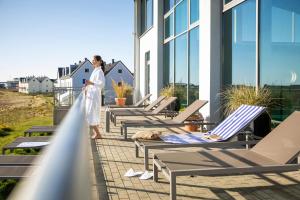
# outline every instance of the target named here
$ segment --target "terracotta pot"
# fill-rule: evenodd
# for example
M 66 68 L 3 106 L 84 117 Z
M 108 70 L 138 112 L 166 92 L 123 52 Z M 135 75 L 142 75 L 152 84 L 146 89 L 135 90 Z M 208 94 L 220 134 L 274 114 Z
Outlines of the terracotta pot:
M 191 132 L 196 132 L 198 130 L 199 126 L 194 124 L 188 124 L 190 125 L 185 125 L 185 127 L 184 127 L 186 131 Z
M 121 106 L 125 106 L 126 100 L 126 98 L 115 98 L 116 105 Z

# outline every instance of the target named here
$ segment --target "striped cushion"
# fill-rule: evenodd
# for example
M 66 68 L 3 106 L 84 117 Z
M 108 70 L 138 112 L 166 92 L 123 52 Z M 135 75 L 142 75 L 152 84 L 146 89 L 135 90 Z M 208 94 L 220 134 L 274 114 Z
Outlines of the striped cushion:
M 172 134 L 159 137 L 166 142 L 184 144 L 198 143 L 215 142 L 213 140 L 207 139 L 207 135 L 216 135 L 221 138 L 215 141 L 224 141 L 230 138 L 238 133 L 245 128 L 254 120 L 267 109 L 264 107 L 246 105 L 242 105 L 230 115 L 221 123 L 215 128 L 211 131 L 205 134 L 188 134 L 184 135 Z
M 224 139 L 225 140 L 229 139 L 231 137 L 236 134 L 243 129 L 259 116 L 260 114 L 264 112 L 266 108 L 264 107 L 246 105 L 242 105 L 236 110 L 226 118 L 226 119 L 210 132 L 210 134 L 213 134 L 218 135 Z

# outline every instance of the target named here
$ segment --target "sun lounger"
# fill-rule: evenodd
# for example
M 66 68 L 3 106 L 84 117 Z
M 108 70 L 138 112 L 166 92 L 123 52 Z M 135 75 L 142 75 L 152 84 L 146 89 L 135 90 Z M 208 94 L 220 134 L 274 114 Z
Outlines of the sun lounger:
M 135 140 L 136 155 L 138 158 L 138 151 L 141 150 L 144 154 L 145 166 L 145 170 L 149 170 L 148 169 L 149 150 L 154 149 L 180 148 L 187 147 L 234 147 L 256 143 L 252 141 L 248 142 L 249 141 L 228 142 L 235 136 L 245 130 L 249 125 L 252 122 L 263 113 L 267 110 L 265 107 L 242 105 L 235 111 L 224 120 L 216 127 L 211 131 L 207 133 L 185 134 L 173 134 L 162 136 L 160 141 L 142 140 Z M 219 138 L 209 138 L 213 135 Z
M 115 126 L 116 126 L 117 117 L 136 116 L 152 116 L 167 115 L 169 114 L 173 116 L 176 112 L 174 111 L 166 110 L 168 106 L 169 106 L 178 98 L 176 97 L 171 97 L 164 99 L 160 104 L 160 105 L 155 108 L 155 109 L 151 111 L 139 110 L 126 110 L 114 111 L 111 113 L 113 117 L 113 121 Z
M 0 180 L 9 179 L 17 179 L 26 178 L 32 175 L 32 174 L 37 167 L 33 166 L 0 166 Z
M 176 198 L 176 178 L 179 176 L 194 176 L 198 175 L 205 176 L 244 174 L 254 174 L 271 172 L 273 173 L 280 172 L 295 171 L 300 169 L 300 164 L 296 163 L 300 150 L 300 133 L 299 129 L 300 117 L 300 112 L 296 111 L 291 115 L 259 142 L 250 150 L 245 149 L 227 150 L 206 150 L 195 152 L 187 152 L 167 153 L 155 154 L 153 160 L 153 167 L 154 173 L 153 180 L 158 182 L 158 170 L 162 170 L 163 174 L 170 180 L 170 199 L 175 200 Z
M 24 132 L 24 136 L 28 136 L 27 135 L 30 137 L 31 137 L 33 133 L 41 133 L 52 134 L 56 131 L 57 127 L 58 126 L 33 126 L 25 131 Z
M 205 123 L 201 120 L 197 122 L 194 121 L 190 122 L 186 121 L 187 119 L 201 108 L 206 104 L 207 104 L 207 101 L 197 100 L 189 106 L 182 112 L 179 115 L 172 119 L 168 120 L 130 120 L 122 121 L 121 124 L 121 134 L 125 133 L 124 134 L 125 139 L 127 139 L 127 128 L 130 127 L 145 127 L 149 128 L 154 127 L 158 127 L 162 128 L 169 127 L 178 127 L 183 126 L 189 124 L 196 124 L 198 123 L 202 125 L 209 124 L 211 123 Z
M 5 154 L 6 150 L 10 150 L 11 152 L 16 149 L 28 149 L 32 148 L 39 149 L 43 148 L 49 144 L 49 140 L 52 138 L 47 136 L 42 137 L 21 137 L 17 138 L 12 142 L 6 145 L 2 148 L 2 154 Z
M 147 105 L 145 104 L 147 100 L 151 97 L 152 94 L 147 94 L 146 96 L 139 101 L 133 105 L 126 105 L 121 107 L 117 105 L 109 105 L 108 107 L 111 109 L 116 109 L 120 108 L 118 109 L 135 108 L 144 107 Z
M 112 121 L 116 126 L 116 117 L 114 117 L 114 115 L 116 112 L 119 113 L 124 112 L 129 109 L 132 111 L 148 111 L 150 112 L 152 110 L 166 98 L 166 96 L 161 96 L 158 98 L 145 108 L 135 108 L 119 109 L 109 109 L 108 107 L 105 113 L 105 116 L 106 132 L 110 132 L 110 121 Z
M 39 156 L 31 155 L 1 155 L 0 158 L 0 166 L 28 166 L 37 164 L 36 161 Z

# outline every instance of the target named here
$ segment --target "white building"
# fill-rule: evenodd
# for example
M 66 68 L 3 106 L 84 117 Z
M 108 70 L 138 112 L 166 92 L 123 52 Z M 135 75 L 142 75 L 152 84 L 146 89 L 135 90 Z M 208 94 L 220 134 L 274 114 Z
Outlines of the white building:
M 105 68 L 105 77 L 106 81 L 105 86 L 105 96 L 104 100 L 105 104 L 114 104 L 115 102 L 114 98 L 116 97 L 115 93 L 112 86 L 112 80 L 119 84 L 123 81 L 128 84 L 132 86 L 133 86 L 134 80 L 134 76 L 130 70 L 124 65 L 122 61 L 117 61 L 116 63 L 113 59 L 112 62 L 112 63 L 106 65 Z
M 84 86 L 85 80 L 89 79 L 93 70 L 93 66 L 91 62 L 90 62 L 86 57 L 84 61 L 79 61 L 79 64 L 75 63 L 74 65 L 70 65 L 70 67 L 60 68 L 58 68 L 58 75 L 57 80 L 56 87 L 67 87 L 80 89 Z
M 47 77 L 38 77 L 30 76 L 32 77 L 20 78 L 19 85 L 19 92 L 24 93 L 30 94 L 39 93 L 49 93 L 53 92 L 54 82 L 55 81 Z
M 148 93 L 152 93 L 152 99 L 156 98 L 162 87 L 172 84 L 183 89 L 184 93 L 181 103 L 185 105 L 192 103 L 196 99 L 208 100 L 209 102 L 201 111 L 206 118 L 216 122 L 220 119 L 221 103 L 220 93 L 229 86 L 251 86 L 256 88 L 267 87 L 272 91 L 272 99 L 276 99 L 275 105 L 270 108 L 273 119 L 282 120 L 294 111 L 300 109 L 300 55 L 300 26 L 298 22 L 300 18 L 300 0 L 290 0 L 279 1 L 271 0 L 134 0 L 134 28 L 135 38 L 134 42 L 135 54 L 135 95 L 136 100 Z

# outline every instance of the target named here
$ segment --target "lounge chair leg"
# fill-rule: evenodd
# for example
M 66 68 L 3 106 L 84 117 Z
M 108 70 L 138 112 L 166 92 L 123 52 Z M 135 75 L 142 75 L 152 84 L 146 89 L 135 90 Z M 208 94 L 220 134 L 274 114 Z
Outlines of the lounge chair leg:
M 120 128 L 121 135 L 123 135 L 123 129 L 122 124 Z
M 106 114 L 106 119 L 105 117 L 106 123 L 105 122 L 106 125 L 106 131 L 107 133 L 110 132 L 110 113 L 107 109 Z
M 149 163 L 149 159 L 148 161 L 149 157 L 149 149 L 146 147 L 144 147 L 144 165 L 145 171 L 148 170 L 149 170 L 149 165 L 148 167 Z
M 137 159 L 139 156 L 139 148 L 137 144 L 135 144 L 135 155 Z
M 155 164 L 155 162 L 153 162 L 153 180 L 154 182 L 158 182 L 158 168 Z
M 176 177 L 171 171 L 170 176 L 170 200 L 176 200 Z
M 116 116 L 114 116 L 114 126 L 116 126 Z
M 127 127 L 125 125 L 123 128 L 124 135 L 124 139 L 127 140 Z

